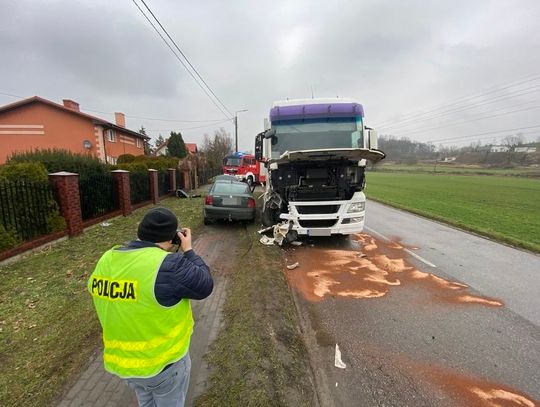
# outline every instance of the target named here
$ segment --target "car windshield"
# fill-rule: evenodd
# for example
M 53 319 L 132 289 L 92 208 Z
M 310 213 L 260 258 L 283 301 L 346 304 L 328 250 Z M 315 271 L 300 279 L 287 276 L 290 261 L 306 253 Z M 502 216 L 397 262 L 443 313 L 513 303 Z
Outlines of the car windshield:
M 241 158 L 235 157 L 227 157 L 226 156 L 224 165 L 231 166 L 240 166 L 241 162 Z
M 306 119 L 274 121 L 271 126 L 276 130 L 276 138 L 272 145 L 272 158 L 277 158 L 286 151 L 292 151 L 316 149 L 345 148 L 363 148 L 362 120 L 358 117 L 346 117 L 344 118 L 326 118 Z
M 247 185 L 242 183 L 224 183 L 220 182 L 215 184 L 212 191 L 212 194 L 248 194 L 249 190 Z

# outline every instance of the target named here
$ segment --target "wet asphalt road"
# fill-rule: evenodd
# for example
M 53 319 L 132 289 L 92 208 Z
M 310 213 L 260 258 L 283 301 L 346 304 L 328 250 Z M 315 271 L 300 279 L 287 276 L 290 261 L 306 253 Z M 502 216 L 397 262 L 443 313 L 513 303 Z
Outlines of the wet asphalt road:
M 540 256 L 515 249 L 412 215 L 369 201 L 365 233 L 348 239 L 320 239 L 287 252 L 287 262 L 298 261 L 301 267 L 287 272 L 297 300 L 322 406 L 536 406 L 540 397 Z M 340 348 L 345 369 L 335 367 L 336 343 Z

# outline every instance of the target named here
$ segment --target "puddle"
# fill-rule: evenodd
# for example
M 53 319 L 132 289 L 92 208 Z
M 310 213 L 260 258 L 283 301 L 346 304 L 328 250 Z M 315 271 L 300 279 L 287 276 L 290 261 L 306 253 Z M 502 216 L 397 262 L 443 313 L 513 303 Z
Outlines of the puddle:
M 494 307 L 503 306 L 502 302 L 492 298 L 474 295 L 470 293 L 467 285 L 447 280 L 430 273 L 423 272 L 410 265 L 406 259 L 408 255 L 403 251 L 405 247 L 398 242 L 389 242 L 376 239 L 366 234 L 358 234 L 350 237 L 361 246 L 360 251 L 353 249 L 328 249 L 317 247 L 300 247 L 288 254 L 288 263 L 299 262 L 300 267 L 293 270 L 284 269 L 291 285 L 301 293 L 307 300 L 316 302 L 328 297 L 337 297 L 361 299 L 378 298 L 385 296 L 391 289 L 409 284 L 422 286 L 429 291 L 434 299 L 442 302 L 462 304 L 473 304 Z

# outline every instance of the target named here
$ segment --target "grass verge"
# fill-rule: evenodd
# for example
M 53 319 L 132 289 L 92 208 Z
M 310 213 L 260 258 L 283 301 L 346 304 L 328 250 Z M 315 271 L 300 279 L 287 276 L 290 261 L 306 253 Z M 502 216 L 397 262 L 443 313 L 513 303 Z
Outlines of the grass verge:
M 540 252 L 540 187 L 540 180 L 510 177 L 499 177 L 444 175 L 384 173 L 372 173 L 368 173 L 368 185 L 365 191 L 368 199 L 372 199 L 465 229 L 507 243 L 536 252 Z
M 150 207 L 146 207 L 135 211 L 131 216 L 110 219 L 111 226 L 105 227 L 98 225 L 88 230 L 84 234 L 25 257 L 11 264 L 0 267 L 0 361 L 2 368 L 0 379 L 0 405 L 7 407 L 52 405 L 54 399 L 62 393 L 70 379 L 78 373 L 101 344 L 101 332 L 91 299 L 86 288 L 86 282 L 101 254 L 114 245 L 125 243 L 135 238 L 138 223 Z M 202 199 L 189 199 L 167 198 L 159 204 L 177 213 L 183 227 L 198 228 L 202 223 Z
M 315 399 L 305 347 L 298 327 L 296 311 L 286 279 L 282 272 L 282 254 L 278 247 L 262 246 L 258 241 L 259 237 L 254 226 L 249 226 L 246 233 L 239 236 L 241 248 L 249 248 L 237 257 L 233 274 L 229 278 L 228 294 L 224 308 L 225 327 L 214 343 L 207 359 L 213 370 L 210 380 L 209 391 L 196 400 L 195 406 L 312 406 Z

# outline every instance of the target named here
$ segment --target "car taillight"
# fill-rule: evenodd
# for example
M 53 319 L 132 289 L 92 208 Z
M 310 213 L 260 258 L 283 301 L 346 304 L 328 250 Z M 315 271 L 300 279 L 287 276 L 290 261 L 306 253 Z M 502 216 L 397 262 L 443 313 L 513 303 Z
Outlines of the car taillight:
M 213 197 L 211 195 L 207 195 L 205 199 L 205 205 L 213 205 Z
M 248 201 L 248 208 L 254 208 L 256 207 L 256 203 L 254 198 L 249 198 Z

